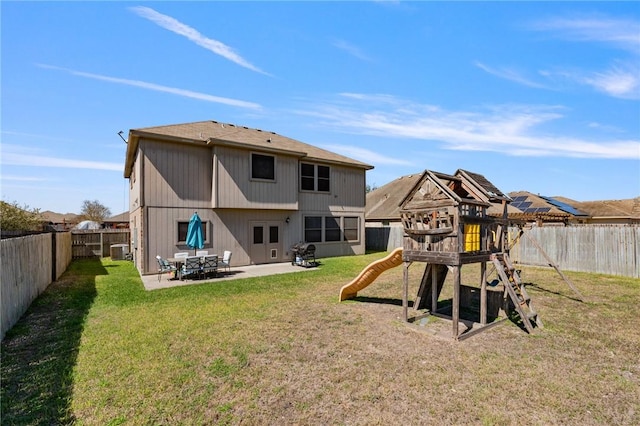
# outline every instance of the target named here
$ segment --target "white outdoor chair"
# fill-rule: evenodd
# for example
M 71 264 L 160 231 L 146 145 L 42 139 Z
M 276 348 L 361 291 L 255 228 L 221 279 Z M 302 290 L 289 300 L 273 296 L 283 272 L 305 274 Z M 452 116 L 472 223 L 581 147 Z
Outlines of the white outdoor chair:
M 158 280 L 160 283 L 162 275 L 162 274 L 170 272 L 176 272 L 177 268 L 165 259 L 164 260 L 161 256 L 157 255 L 156 257 L 159 265 L 158 274 Z
M 223 259 L 219 262 L 219 266 L 226 268 L 228 272 L 230 269 L 230 264 L 232 253 L 231 251 L 225 250 L 223 254 Z
M 218 255 L 209 255 L 202 258 L 202 272 L 206 277 L 208 273 L 212 273 L 217 276 L 218 262 Z
M 202 271 L 201 266 L 201 257 L 197 256 L 190 256 L 185 258 L 185 262 L 182 267 L 181 272 L 181 277 L 187 277 L 197 275 L 195 276 L 200 276 Z
M 189 253 L 187 252 L 179 252 L 174 254 L 174 258 L 185 258 L 189 256 Z
M 196 256 L 202 256 L 200 257 L 207 256 L 209 254 L 207 250 L 197 250 L 196 252 Z

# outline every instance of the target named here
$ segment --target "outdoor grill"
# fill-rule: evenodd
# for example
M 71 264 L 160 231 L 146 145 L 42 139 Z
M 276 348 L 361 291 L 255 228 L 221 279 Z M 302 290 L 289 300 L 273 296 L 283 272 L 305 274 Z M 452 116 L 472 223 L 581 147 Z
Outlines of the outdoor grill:
M 315 252 L 316 248 L 314 244 L 308 243 L 303 243 L 302 242 L 293 245 L 290 249 L 291 253 L 292 264 L 305 267 L 312 267 L 317 265 L 315 258 Z

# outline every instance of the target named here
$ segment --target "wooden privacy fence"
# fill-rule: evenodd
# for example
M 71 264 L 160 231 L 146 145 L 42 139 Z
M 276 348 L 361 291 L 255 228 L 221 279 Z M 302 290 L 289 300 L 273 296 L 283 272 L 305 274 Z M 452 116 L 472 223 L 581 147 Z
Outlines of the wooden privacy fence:
M 130 229 L 100 229 L 98 230 L 92 230 L 72 231 L 72 237 L 73 241 L 72 250 L 72 255 L 73 259 L 87 258 L 92 257 L 110 257 L 110 249 L 112 245 L 123 244 L 129 244 Z
M 560 269 L 574 271 L 600 273 L 640 278 L 640 225 L 576 225 L 563 227 L 558 226 L 536 227 L 526 230 L 538 243 Z M 376 250 L 391 251 L 397 247 L 402 247 L 403 227 L 365 227 L 366 250 Z M 525 265 L 549 265 L 534 243 L 523 235 L 510 252 L 511 259 Z M 510 233 L 515 236 L 518 232 L 518 228 L 511 228 Z
M 542 248 L 558 266 L 562 270 L 600 273 L 640 278 L 640 225 L 577 225 L 576 226 L 560 227 L 553 226 L 545 227 L 535 227 L 524 230 L 525 234 L 532 236 Z M 513 260 L 523 264 L 534 265 L 548 265 L 547 261 L 537 248 L 535 243 L 523 235 L 512 249 L 510 255 Z M 512 234 L 518 231 L 512 228 Z
M 30 305 L 47 287 L 50 283 L 56 280 L 64 273 L 71 261 L 71 233 L 48 233 L 0 240 L 0 266 L 2 273 L 0 281 L 0 302 L 1 314 L 0 334 L 3 339 L 5 334 L 24 313 Z
M 390 252 L 397 248 L 403 247 L 404 226 L 381 227 L 365 227 L 365 234 L 366 250 L 381 251 L 386 251 Z

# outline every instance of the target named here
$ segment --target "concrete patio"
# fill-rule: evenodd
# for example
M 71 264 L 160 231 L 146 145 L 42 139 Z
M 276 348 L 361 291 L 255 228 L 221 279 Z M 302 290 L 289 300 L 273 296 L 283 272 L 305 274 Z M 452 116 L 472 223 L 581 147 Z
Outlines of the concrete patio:
M 180 280 L 172 278 L 173 274 L 167 273 L 162 273 L 159 281 L 158 274 L 141 275 L 141 278 L 146 291 L 189 285 L 211 283 L 216 283 L 224 281 L 279 274 L 301 272 L 317 270 L 317 267 L 307 268 L 290 264 L 290 261 L 285 263 L 277 263 L 232 267 L 228 270 L 219 269 L 217 276 L 203 279 L 190 279 Z

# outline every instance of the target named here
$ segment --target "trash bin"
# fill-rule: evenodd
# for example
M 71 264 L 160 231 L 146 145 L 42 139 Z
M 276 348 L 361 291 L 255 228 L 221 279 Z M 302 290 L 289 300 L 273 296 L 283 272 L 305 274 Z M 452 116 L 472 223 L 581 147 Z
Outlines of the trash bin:
M 110 251 L 111 259 L 114 260 L 125 260 L 126 256 L 129 252 L 129 248 L 128 244 L 116 244 L 110 246 Z

